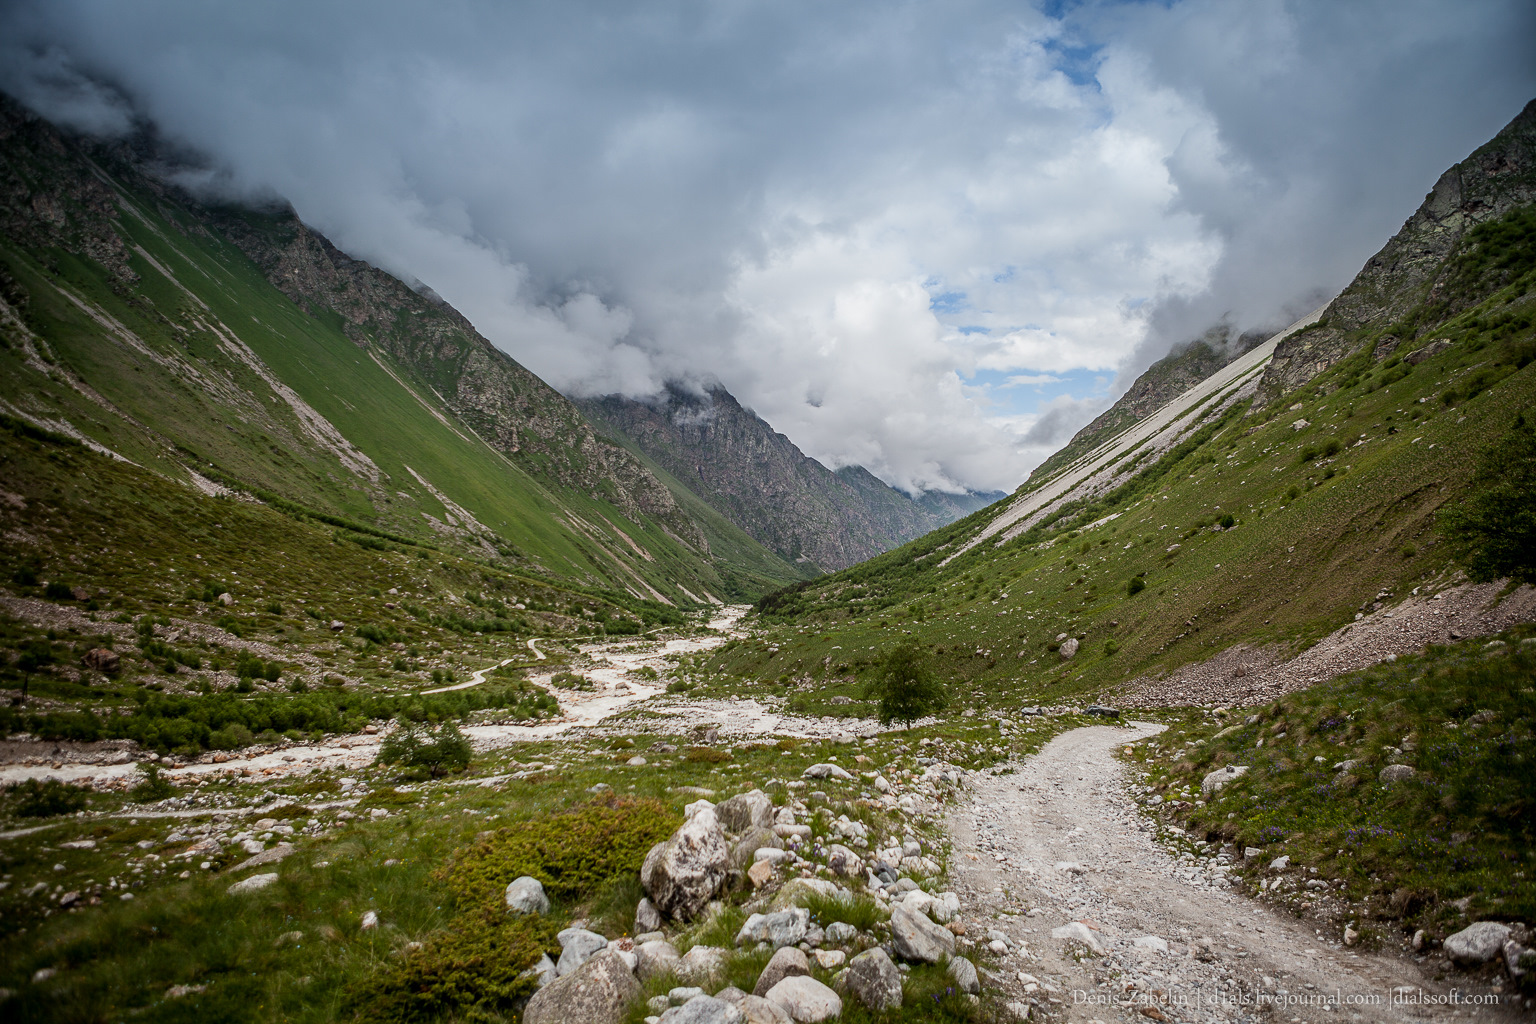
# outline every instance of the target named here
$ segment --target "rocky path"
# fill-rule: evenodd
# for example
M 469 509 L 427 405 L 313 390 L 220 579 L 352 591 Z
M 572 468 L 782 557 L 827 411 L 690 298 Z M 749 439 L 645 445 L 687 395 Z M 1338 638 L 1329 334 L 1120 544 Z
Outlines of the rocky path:
M 975 776 L 973 799 L 951 813 L 953 887 L 967 908 L 967 935 L 1005 945 L 1003 986 L 1032 1000 L 1054 1020 L 1090 1021 L 1371 1021 L 1504 1019 L 1503 1011 L 1394 1003 L 1415 993 L 1444 994 L 1409 961 L 1352 951 L 1319 936 L 1306 921 L 1282 916 L 1234 891 L 1214 848 L 1204 857 L 1190 838 L 1188 854 L 1156 839 L 1159 826 L 1139 810 L 1124 787 L 1129 770 L 1114 757 L 1116 747 L 1162 730 L 1160 725 L 1135 724 L 1080 728 L 1059 736 L 1011 774 Z

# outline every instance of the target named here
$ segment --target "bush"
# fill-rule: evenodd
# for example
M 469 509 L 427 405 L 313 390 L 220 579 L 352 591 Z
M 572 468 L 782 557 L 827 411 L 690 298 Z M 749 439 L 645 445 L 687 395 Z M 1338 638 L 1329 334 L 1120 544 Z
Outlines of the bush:
M 522 973 L 547 952 L 558 952 L 554 925 L 541 916 L 507 916 L 504 911 L 487 909 L 459 920 L 455 929 L 432 936 L 421 949 L 403 957 L 361 983 L 351 994 L 360 1019 L 385 1022 L 411 1022 L 440 1019 L 469 1020 L 514 1020 L 519 1007 L 536 989 L 536 977 Z
M 384 739 L 380 746 L 377 762 L 387 765 L 401 764 L 412 775 L 435 778 L 446 774 L 463 772 L 468 767 L 472 752 L 469 742 L 453 722 L 447 722 L 435 730 L 419 726 L 413 722 L 407 722 Z
M 909 725 L 918 719 L 942 709 L 949 702 L 944 688 L 924 662 L 916 645 L 905 643 L 894 648 L 885 656 L 878 675 L 868 690 L 868 695 L 879 699 L 878 714 L 884 725 L 896 719 Z
M 1235 517 L 1230 514 L 1225 514 L 1220 521 L 1220 526 L 1225 530 L 1233 528 L 1236 524 Z
M 138 803 L 148 803 L 167 798 L 175 793 L 175 787 L 170 781 L 162 777 L 159 764 L 154 762 L 140 762 L 136 767 L 142 778 L 130 792 L 130 799 Z
M 47 584 L 44 593 L 45 598 L 49 600 L 73 600 L 73 594 L 70 586 L 61 582 L 55 581 Z
M 1127 592 L 1128 596 L 1134 596 L 1144 590 L 1146 586 L 1144 578 L 1139 576 L 1129 579 L 1127 586 Z
M 1479 583 L 1507 577 L 1516 582 L 1536 584 L 1536 430 L 1520 416 L 1508 435 L 1485 450 L 1475 466 L 1465 499 L 1437 512 L 1437 526 L 1456 551 L 1471 579 Z
M 44 780 L 28 779 L 7 788 L 7 795 L 12 806 L 12 813 L 20 817 L 49 817 L 74 813 L 84 809 L 88 802 L 88 791 L 82 788 L 69 785 L 55 779 Z
M 649 848 L 670 836 L 680 822 L 677 816 L 658 800 L 625 798 L 583 804 L 561 813 L 503 828 L 460 854 L 440 873 L 464 904 L 501 908 L 505 886 L 523 874 L 538 879 L 553 900 L 576 900 L 590 897 L 616 878 L 637 873 Z

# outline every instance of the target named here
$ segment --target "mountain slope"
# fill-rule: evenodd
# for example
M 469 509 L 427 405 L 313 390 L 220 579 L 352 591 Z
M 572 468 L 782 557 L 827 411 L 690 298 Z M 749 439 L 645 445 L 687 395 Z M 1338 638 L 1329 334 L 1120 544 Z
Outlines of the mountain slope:
M 1400 345 L 1421 337 L 1449 315 L 1457 314 L 1478 300 L 1477 290 L 1456 289 L 1446 275 L 1447 260 L 1474 226 L 1499 219 L 1536 201 L 1536 103 L 1534 99 L 1499 134 L 1464 160 L 1446 171 L 1400 231 L 1370 260 L 1346 289 L 1329 305 L 1316 326 L 1289 339 L 1276 352 L 1258 388 L 1255 406 L 1261 406 L 1296 388 L 1370 341 L 1376 358 L 1383 359 Z
M 578 399 L 577 404 L 590 417 L 633 444 L 685 486 L 756 539 L 786 559 L 824 571 L 846 567 L 916 537 L 955 518 L 940 499 L 927 506 L 890 487 L 859 466 L 830 472 L 717 385 L 700 394 L 674 383 L 652 403 L 615 395 Z
M 326 515 L 590 585 L 617 587 L 650 599 L 680 602 L 751 593 L 798 575 L 765 551 L 734 562 L 711 554 L 702 526 L 632 454 L 598 436 L 570 403 L 480 337 L 455 311 L 340 253 L 285 211 L 210 210 L 140 170 L 126 146 L 105 149 L 68 137 L 7 101 L 0 105 L 0 265 L 4 271 L 5 376 L 0 398 L 9 413 L 71 435 L 203 490 L 277 496 Z
M 1177 347 L 1142 373 L 1111 407 L 1076 433 L 1066 446 L 1052 455 L 1031 473 L 1031 477 L 1044 481 L 1061 468 L 1134 424 L 1143 420 L 1235 360 L 1266 341 L 1276 331 L 1249 331 L 1233 337 L 1230 325 L 1218 324 L 1191 341 Z
M 1480 622 L 1531 616 L 1532 593 L 1522 589 L 1497 613 L 1481 607 L 1490 593 L 1458 590 L 1459 565 L 1436 529 L 1436 513 L 1463 500 L 1481 452 L 1536 406 L 1536 209 L 1527 202 L 1471 228 L 1432 266 L 1422 267 L 1419 300 L 1392 316 L 1415 323 L 1414 335 L 1378 357 L 1387 324 L 1369 323 L 1352 351 L 1303 385 L 1261 406 L 1255 396 L 1269 361 L 1300 337 L 1306 320 L 1234 361 L 1151 416 L 1067 464 L 1034 489 L 854 568 L 765 597 L 758 605 L 766 620 L 800 627 L 768 635 L 763 646 L 741 645 L 715 662 L 729 673 L 799 679 L 805 709 L 832 708 L 831 697 L 857 698 L 881 651 L 901 640 L 919 645 L 962 700 L 1012 708 L 1087 692 L 1169 704 L 1209 692 L 1240 701 L 1272 698 L 1264 670 L 1324 642 L 1341 657 L 1370 658 L 1413 636 L 1452 637 Z M 1399 601 L 1449 591 L 1449 599 L 1426 610 L 1436 629 L 1409 633 L 1388 614 Z M 1323 672 L 1338 659 L 1321 653 L 1296 665 Z M 1284 676 L 1292 687 L 1319 678 L 1299 670 Z M 1372 278 L 1370 267 L 1350 289 L 1358 294 Z

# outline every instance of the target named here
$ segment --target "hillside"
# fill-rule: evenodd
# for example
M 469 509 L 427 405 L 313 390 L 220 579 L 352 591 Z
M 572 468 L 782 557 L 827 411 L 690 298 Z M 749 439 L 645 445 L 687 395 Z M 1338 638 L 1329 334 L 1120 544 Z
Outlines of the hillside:
M 1214 325 L 1197 338 L 1175 347 L 1170 353 L 1143 372 L 1111 407 L 1077 432 L 1065 446 L 1047 459 L 1031 473 L 1031 480 L 1046 480 L 1060 469 L 1136 423 L 1144 420 L 1199 383 L 1266 340 L 1274 331 L 1251 331 L 1234 336 L 1229 324 Z
M 999 495 L 944 495 L 933 491 L 913 499 L 883 483 L 861 467 L 847 467 L 834 472 L 806 455 L 718 384 L 699 392 L 674 383 L 652 402 L 614 395 L 577 399 L 585 414 L 634 446 L 724 516 L 785 560 L 824 571 L 844 568 L 906 542 L 996 499 Z
M 857 699 L 881 651 L 900 641 L 918 644 L 964 702 L 1011 708 L 1085 694 L 1157 704 L 1193 699 L 1256 701 L 1284 691 L 1249 687 L 1248 673 L 1293 687 L 1369 662 L 1398 643 L 1446 642 L 1472 628 L 1494 632 L 1532 615 L 1529 589 L 1482 609 L 1495 592 L 1463 589 L 1459 565 L 1436 525 L 1440 510 L 1460 506 L 1477 460 L 1536 402 L 1536 236 L 1530 204 L 1510 206 L 1517 189 L 1499 201 L 1503 212 L 1467 229 L 1435 264 L 1421 266 L 1418 303 L 1363 322 L 1353 349 L 1296 388 L 1265 401 L 1260 381 L 1275 381 L 1274 362 L 1309 335 L 1307 318 L 1232 363 L 1142 423 L 1070 462 L 1042 486 L 852 569 L 771 595 L 758 604 L 765 619 L 788 628 L 721 656 L 717 664 L 729 672 L 794 680 L 805 707 L 828 707 L 832 697 Z M 1446 593 L 1426 628 L 1410 630 L 1399 619 L 1412 595 Z M 1480 167 L 1528 136 L 1530 108 L 1471 162 Z M 1380 337 L 1406 318 L 1416 325 L 1388 352 Z M 1315 648 L 1311 673 L 1274 669 Z M 1373 281 L 1374 262 L 1344 294 L 1359 295 Z
M 286 501 L 304 510 L 580 585 L 615 588 L 646 599 L 685 604 L 750 594 L 801 575 L 703 505 L 685 511 L 663 483 L 625 448 L 601 439 L 573 405 L 487 341 L 454 309 L 343 253 L 298 221 L 290 210 L 212 209 L 141 170 L 156 157 L 148 141 L 105 148 L 65 135 L 6 100 L 0 104 L 0 188 L 7 197 L 0 230 L 7 371 L 0 397 L 10 415 L 74 438 L 205 492 Z

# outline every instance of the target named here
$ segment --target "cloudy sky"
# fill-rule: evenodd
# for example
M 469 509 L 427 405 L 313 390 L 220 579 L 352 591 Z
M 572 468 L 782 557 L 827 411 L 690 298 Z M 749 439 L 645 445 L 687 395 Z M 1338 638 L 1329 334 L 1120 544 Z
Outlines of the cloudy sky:
M 1225 316 L 1240 328 L 1283 324 L 1342 286 L 1410 214 L 1442 170 L 1484 142 L 1536 95 L 1536 8 L 1526 0 L 1227 0 L 886 3 L 755 0 L 684 2 L 305 0 L 0 0 L 0 85 L 47 115 L 100 134 L 123 132 L 139 116 L 210 157 L 216 187 L 255 197 L 280 195 L 345 250 L 438 290 L 493 341 L 565 392 L 649 394 L 666 379 L 718 380 L 810 454 L 833 466 L 859 462 L 900 488 L 1012 488 L 1157 356 Z

